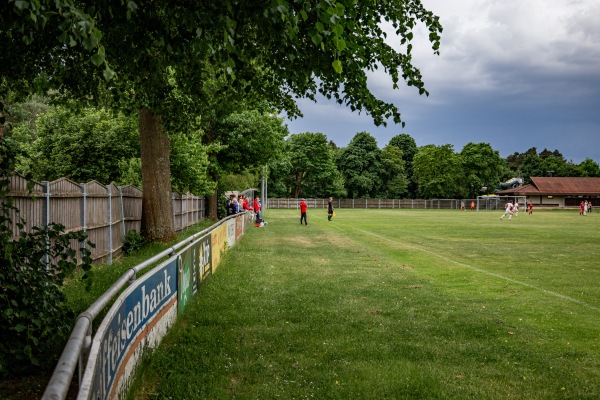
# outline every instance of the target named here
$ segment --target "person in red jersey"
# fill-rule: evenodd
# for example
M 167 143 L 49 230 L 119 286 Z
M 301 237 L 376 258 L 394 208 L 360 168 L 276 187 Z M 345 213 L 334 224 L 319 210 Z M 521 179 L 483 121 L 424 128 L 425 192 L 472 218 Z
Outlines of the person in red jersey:
M 303 219 L 306 226 L 307 224 L 307 213 L 306 215 L 307 209 L 307 204 L 304 199 L 301 199 L 301 200 L 299 204 L 301 213 L 300 224 L 302 224 Z

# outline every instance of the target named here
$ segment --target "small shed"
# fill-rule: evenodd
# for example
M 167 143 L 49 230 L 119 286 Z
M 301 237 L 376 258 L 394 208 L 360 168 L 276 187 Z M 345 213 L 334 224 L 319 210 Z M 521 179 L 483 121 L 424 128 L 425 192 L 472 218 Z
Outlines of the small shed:
M 531 177 L 531 183 L 526 185 L 501 191 L 496 194 L 501 195 L 515 195 L 524 196 L 535 205 L 553 207 L 577 207 L 581 202 L 586 200 L 592 203 L 594 207 L 600 206 L 600 178 L 596 177 Z

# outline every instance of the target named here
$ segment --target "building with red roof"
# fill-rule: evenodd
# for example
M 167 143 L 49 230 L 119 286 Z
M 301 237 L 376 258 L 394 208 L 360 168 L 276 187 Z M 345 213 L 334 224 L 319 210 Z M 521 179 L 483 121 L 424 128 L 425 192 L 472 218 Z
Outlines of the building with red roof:
M 526 196 L 528 201 L 532 201 L 534 205 L 554 207 L 576 207 L 584 200 L 591 201 L 594 207 L 600 206 L 600 177 L 531 177 L 531 183 L 529 184 L 501 191 L 496 193 L 497 195 Z

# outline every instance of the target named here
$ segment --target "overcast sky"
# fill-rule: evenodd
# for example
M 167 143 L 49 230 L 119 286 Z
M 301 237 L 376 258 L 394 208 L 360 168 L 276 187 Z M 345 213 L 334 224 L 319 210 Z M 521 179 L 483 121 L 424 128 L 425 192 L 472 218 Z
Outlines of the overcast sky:
M 298 103 L 305 117 L 287 122 L 291 133 L 322 132 L 339 146 L 346 146 L 357 132 L 367 131 L 375 137 L 381 149 L 397 134 L 406 133 L 414 138 L 418 146 L 452 144 L 458 153 L 467 142 L 488 142 L 503 157 L 535 147 L 540 151 L 544 149 L 561 151 L 566 159 L 578 163 L 587 158 L 600 162 L 600 0 L 423 0 L 424 6 L 439 16 L 443 29 L 440 56 L 435 56 L 427 39 L 427 31 L 422 28 L 416 31 L 413 49 L 414 65 L 421 70 L 430 97 L 419 96 L 417 91 L 405 85 L 394 91 L 391 87 L 391 80 L 382 73 L 369 75 L 369 88 L 380 98 L 398 105 L 406 128 L 390 123 L 387 128 L 375 127 L 369 115 L 353 113 L 348 109 L 323 99 L 315 103 L 305 99 Z

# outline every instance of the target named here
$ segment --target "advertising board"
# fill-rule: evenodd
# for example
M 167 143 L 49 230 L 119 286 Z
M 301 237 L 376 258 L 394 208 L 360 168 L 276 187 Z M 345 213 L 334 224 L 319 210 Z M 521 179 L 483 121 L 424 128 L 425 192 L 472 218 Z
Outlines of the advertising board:
M 197 294 L 202 283 L 212 271 L 211 240 L 211 232 L 193 243 L 180 252 L 178 256 L 179 261 L 178 304 L 178 310 L 181 314 L 185 309 L 190 299 Z
M 78 398 L 91 399 L 105 399 L 124 398 L 129 385 L 135 374 L 136 367 L 145 349 L 156 347 L 175 321 L 177 316 L 177 258 L 166 261 L 144 275 L 127 288 L 117 299 L 102 322 L 93 340 L 88 363 L 85 369 Z
M 212 263 L 212 270 L 213 274 L 217 268 L 222 254 L 225 250 L 225 246 L 227 242 L 227 224 L 222 224 L 212 231 L 211 235 L 212 243 L 211 241 Z

